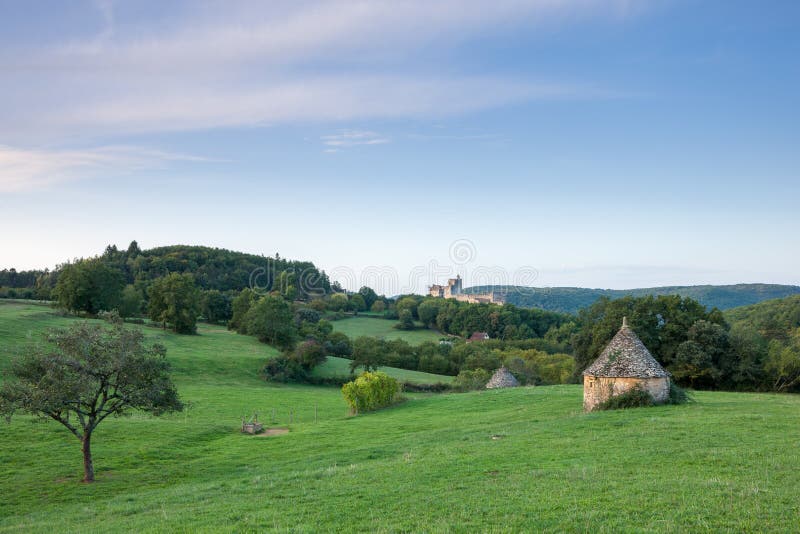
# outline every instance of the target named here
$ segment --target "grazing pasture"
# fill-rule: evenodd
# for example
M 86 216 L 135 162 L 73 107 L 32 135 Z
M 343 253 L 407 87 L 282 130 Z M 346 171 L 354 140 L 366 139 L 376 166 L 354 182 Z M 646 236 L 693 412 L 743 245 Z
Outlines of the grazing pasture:
M 375 337 L 389 340 L 402 339 L 412 345 L 417 345 L 427 341 L 436 341 L 446 336 L 438 332 L 421 327 L 421 323 L 417 323 L 418 329 L 414 330 L 400 330 L 394 328 L 398 321 L 374 317 L 362 316 L 354 316 L 332 322 L 335 331 L 341 332 L 353 339 L 363 336 Z
M 535 529 L 557 531 L 797 531 L 800 514 L 800 397 L 787 395 L 697 392 L 694 404 L 583 414 L 581 386 L 519 388 L 462 394 L 417 395 L 395 408 L 350 418 L 338 388 L 269 384 L 260 379 L 259 368 L 275 351 L 250 337 L 234 335 L 222 328 L 201 326 L 199 336 L 181 336 L 146 327 L 148 335 L 166 345 L 180 394 L 190 408 L 186 412 L 158 418 L 142 415 L 106 421 L 95 433 L 94 449 L 98 483 L 83 485 L 79 442 L 58 424 L 21 416 L 0 428 L 0 532 L 263 531 L 518 531 Z M 75 320 L 58 317 L 48 307 L 0 302 L 0 374 L 12 355 L 37 339 L 45 329 Z M 288 427 L 287 434 L 261 438 L 240 434 L 240 418 L 257 410 L 267 426 Z
M 421 384 L 446 383 L 452 382 L 454 376 L 432 374 L 424 372 L 396 368 L 380 367 L 381 371 L 385 372 L 389 375 L 401 381 L 410 382 Z M 311 374 L 316 377 L 345 377 L 350 375 L 350 359 L 329 356 L 324 363 L 314 368 Z M 363 371 L 363 367 L 355 372 Z

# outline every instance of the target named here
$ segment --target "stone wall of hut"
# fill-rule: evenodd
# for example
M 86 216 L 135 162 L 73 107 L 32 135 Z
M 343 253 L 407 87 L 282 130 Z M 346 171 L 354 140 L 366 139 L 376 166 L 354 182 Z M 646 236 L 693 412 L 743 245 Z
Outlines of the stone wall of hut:
M 669 381 L 668 377 L 646 378 L 604 377 L 584 376 L 584 411 L 592 411 L 600 404 L 612 397 L 626 392 L 638 386 L 652 395 L 656 402 L 665 402 L 669 397 Z

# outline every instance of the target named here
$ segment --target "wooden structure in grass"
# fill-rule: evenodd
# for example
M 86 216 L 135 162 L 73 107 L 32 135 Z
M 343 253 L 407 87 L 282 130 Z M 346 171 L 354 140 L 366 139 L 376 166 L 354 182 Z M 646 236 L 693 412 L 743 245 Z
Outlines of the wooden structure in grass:
M 241 432 L 248 434 L 258 434 L 262 432 L 264 428 L 262 424 L 257 421 L 257 414 L 254 414 L 252 418 L 248 422 L 243 416 L 242 423 Z

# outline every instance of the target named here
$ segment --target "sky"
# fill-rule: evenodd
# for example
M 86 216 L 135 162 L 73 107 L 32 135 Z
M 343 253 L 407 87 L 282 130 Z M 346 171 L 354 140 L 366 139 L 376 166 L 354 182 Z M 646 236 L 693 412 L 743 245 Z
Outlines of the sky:
M 70 259 L 98 254 L 110 243 L 124 248 L 135 238 L 143 249 L 172 244 L 197 244 L 312 261 L 350 290 L 368 284 L 387 294 L 419 290 L 459 273 L 467 286 L 489 283 L 616 288 L 756 282 L 800 284 L 800 3 L 794 1 L 684 0 L 241 1 L 0 1 L 0 268 L 51 268 Z

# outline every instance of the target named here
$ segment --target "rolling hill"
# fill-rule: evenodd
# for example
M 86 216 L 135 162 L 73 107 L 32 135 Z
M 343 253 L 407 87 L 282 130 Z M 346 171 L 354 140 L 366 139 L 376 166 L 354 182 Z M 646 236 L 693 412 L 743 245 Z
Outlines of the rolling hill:
M 182 336 L 144 326 L 147 337 L 165 344 L 179 393 L 189 409 L 159 418 L 139 413 L 123 418 L 111 418 L 98 428 L 94 444 L 97 484 L 81 484 L 80 443 L 59 425 L 20 415 L 0 430 L 0 532 L 304 532 L 591 531 L 606 532 L 659 531 L 789 532 L 797 529 L 799 398 L 794 395 L 697 392 L 693 404 L 586 414 L 581 411 L 582 388 L 576 385 L 519 388 L 459 394 L 411 395 L 406 403 L 368 415 L 349 417 L 339 388 L 264 382 L 257 370 L 278 351 L 247 337 L 204 324 L 197 336 Z M 65 326 L 76 319 L 61 316 L 44 306 L 0 302 L 0 369 L 50 327 Z M 240 419 L 255 412 L 269 425 L 288 428 L 289 433 L 273 437 L 243 436 L 239 431 Z
M 613 299 L 629 296 L 638 297 L 650 295 L 678 295 L 692 298 L 709 308 L 718 308 L 722 310 L 758 303 L 766 300 L 780 298 L 800 293 L 800 286 L 771 284 L 738 284 L 728 285 L 669 286 L 621 290 L 568 287 L 558 287 L 488 286 L 475 286 L 463 289 L 467 293 L 480 293 L 492 291 L 505 294 L 507 302 L 520 307 L 539 308 L 546 310 L 572 314 L 590 305 L 603 296 Z

